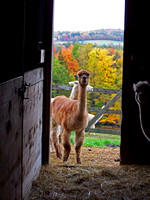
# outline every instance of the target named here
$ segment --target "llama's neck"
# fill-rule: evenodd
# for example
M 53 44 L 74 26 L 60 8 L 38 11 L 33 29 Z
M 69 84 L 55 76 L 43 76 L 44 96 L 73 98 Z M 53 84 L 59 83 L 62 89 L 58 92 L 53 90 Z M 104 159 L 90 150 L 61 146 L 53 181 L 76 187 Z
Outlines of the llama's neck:
M 82 115 L 80 116 L 84 115 L 85 111 L 87 108 L 87 92 L 86 87 L 81 87 L 79 84 L 79 89 L 78 100 L 79 104 L 77 105 L 79 105 L 78 110 L 79 108 L 78 112 L 79 110 L 79 115 Z
M 141 104 L 140 106 L 139 104 L 140 118 L 141 125 L 143 132 L 148 139 L 149 137 L 149 142 L 150 140 L 150 127 L 149 123 L 150 125 L 149 115 L 150 111 L 150 107 L 149 104 Z
M 148 118 L 150 110 L 149 109 L 149 105 L 147 104 L 142 104 L 140 105 L 139 106 L 140 114 L 142 122 L 142 123 L 146 123 L 147 122 L 148 124 L 149 120 L 149 116 Z
M 79 99 L 78 98 L 78 86 L 74 86 L 72 89 L 71 93 L 69 98 L 75 100 Z

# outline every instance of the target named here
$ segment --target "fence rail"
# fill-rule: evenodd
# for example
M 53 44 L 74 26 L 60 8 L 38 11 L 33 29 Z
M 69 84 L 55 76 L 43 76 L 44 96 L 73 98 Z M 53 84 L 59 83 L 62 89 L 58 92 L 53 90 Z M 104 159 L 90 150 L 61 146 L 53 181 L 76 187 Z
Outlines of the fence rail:
M 97 92 L 107 94 L 115 94 L 119 92 L 120 90 L 115 89 L 111 89 L 97 88 L 93 88 L 93 91 L 91 92 Z M 72 88 L 72 86 L 60 85 L 52 85 L 52 89 L 55 90 L 71 90 Z
M 103 108 L 99 108 L 89 107 L 88 110 L 90 112 L 97 112 L 97 113 L 93 119 L 89 121 L 88 125 L 85 130 L 86 132 L 101 133 L 105 134 L 120 135 L 120 130 L 110 129 L 98 128 L 92 129 L 94 128 L 89 128 L 94 124 L 96 124 L 104 113 L 113 114 L 120 114 L 121 116 L 121 111 L 119 110 L 109 110 L 110 107 L 120 98 L 122 94 L 122 90 L 111 89 L 97 88 L 93 88 L 93 91 L 91 92 L 97 92 L 107 94 L 116 94 Z M 52 89 L 55 90 L 71 90 L 72 88 L 71 86 L 61 85 L 52 85 Z

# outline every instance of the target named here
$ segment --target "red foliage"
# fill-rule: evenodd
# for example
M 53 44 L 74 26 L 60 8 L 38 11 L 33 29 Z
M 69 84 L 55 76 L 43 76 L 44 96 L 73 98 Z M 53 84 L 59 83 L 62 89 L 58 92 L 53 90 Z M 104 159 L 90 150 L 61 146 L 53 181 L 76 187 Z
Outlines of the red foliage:
M 79 66 L 77 61 L 72 55 L 73 46 L 72 44 L 67 48 L 65 48 L 65 47 L 61 49 L 61 58 L 63 58 L 63 63 L 65 63 L 69 72 L 70 73 L 74 74 L 79 70 Z

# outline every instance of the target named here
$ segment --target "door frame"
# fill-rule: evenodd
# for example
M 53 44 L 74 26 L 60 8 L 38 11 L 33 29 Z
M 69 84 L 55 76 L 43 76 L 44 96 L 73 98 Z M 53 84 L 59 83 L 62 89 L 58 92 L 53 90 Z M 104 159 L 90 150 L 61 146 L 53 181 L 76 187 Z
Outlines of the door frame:
M 53 46 L 53 24 L 54 0 L 45 0 L 44 5 L 44 19 L 43 30 L 44 34 L 43 39 L 43 44 L 45 51 L 45 55 L 44 74 L 44 82 L 43 101 L 43 125 L 42 144 L 42 165 L 50 163 L 49 162 L 49 153 L 50 127 L 50 117 L 51 107 L 50 109 L 51 101 L 52 81 L 52 62 L 53 58 L 52 54 Z

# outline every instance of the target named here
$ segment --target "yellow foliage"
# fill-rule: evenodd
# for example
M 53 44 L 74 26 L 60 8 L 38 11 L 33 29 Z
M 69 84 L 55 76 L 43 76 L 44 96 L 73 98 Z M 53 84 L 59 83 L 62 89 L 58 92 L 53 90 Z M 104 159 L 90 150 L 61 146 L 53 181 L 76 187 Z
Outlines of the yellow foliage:
M 110 55 L 109 51 L 106 49 L 93 48 L 93 50 L 88 54 L 89 58 L 87 68 L 87 70 L 91 71 L 93 74 L 91 77 L 91 85 L 95 87 L 109 88 L 113 88 L 117 79 L 116 68 L 113 66 L 117 63 L 115 62 L 117 61 L 113 60 L 115 53 L 114 55 Z
M 115 124 L 120 125 L 121 119 L 120 115 L 118 114 L 105 114 L 105 116 L 99 121 L 102 122 L 106 123 L 107 122 Z

